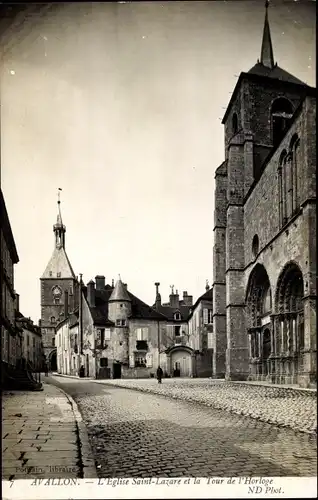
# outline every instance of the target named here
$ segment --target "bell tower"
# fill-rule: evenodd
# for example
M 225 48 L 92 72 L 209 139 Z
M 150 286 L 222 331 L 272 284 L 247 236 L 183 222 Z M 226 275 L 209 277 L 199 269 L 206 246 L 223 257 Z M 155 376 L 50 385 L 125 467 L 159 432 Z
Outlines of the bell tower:
M 40 280 L 41 284 L 41 318 L 40 323 L 45 354 L 51 370 L 56 370 L 56 358 L 55 331 L 57 324 L 76 308 L 78 283 L 75 275 L 65 250 L 65 239 L 66 227 L 62 221 L 60 196 L 61 188 L 58 192 L 57 211 L 57 218 L 56 222 L 53 226 L 54 238 L 54 249 L 50 260 Z
M 258 181 L 266 164 L 267 159 L 277 146 L 288 128 L 290 119 L 306 95 L 307 85 L 277 65 L 275 61 L 269 22 L 269 2 L 266 0 L 260 58 L 248 72 L 241 72 L 222 121 L 224 128 L 225 160 L 216 171 L 215 180 L 214 262 L 213 335 L 213 348 L 216 354 L 214 361 L 214 377 L 222 376 L 225 370 L 227 378 L 234 379 L 238 377 L 243 378 L 248 376 L 248 354 L 245 324 L 245 295 L 244 272 L 245 265 L 244 216 L 245 199 Z

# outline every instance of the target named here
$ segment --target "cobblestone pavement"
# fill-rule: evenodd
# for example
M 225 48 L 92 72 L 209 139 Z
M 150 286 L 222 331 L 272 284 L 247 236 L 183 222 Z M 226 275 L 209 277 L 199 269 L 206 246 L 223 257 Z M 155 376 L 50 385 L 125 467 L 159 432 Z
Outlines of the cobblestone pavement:
M 81 477 L 77 439 L 76 423 L 71 405 L 64 393 L 52 385 L 44 384 L 41 392 L 11 391 L 2 393 L 2 478 L 6 480 L 15 479 Z
M 202 379 L 164 379 L 160 386 L 155 379 L 122 380 L 95 381 L 103 384 L 109 384 L 117 386 L 170 397 L 187 401 L 200 403 L 218 409 L 229 411 L 236 414 L 248 416 L 266 422 L 285 427 L 289 427 L 295 430 L 308 433 L 316 433 L 317 427 L 317 393 L 313 390 L 302 390 L 283 387 L 250 384 L 246 383 L 226 382 L 222 380 Z
M 295 432 L 290 429 L 281 428 L 257 420 L 201 405 L 120 388 L 110 385 L 106 386 L 92 381 L 58 377 L 50 377 L 51 382 L 63 388 L 75 399 L 87 426 L 99 477 L 124 477 L 233 476 L 315 476 L 317 472 L 316 443 L 314 436 Z

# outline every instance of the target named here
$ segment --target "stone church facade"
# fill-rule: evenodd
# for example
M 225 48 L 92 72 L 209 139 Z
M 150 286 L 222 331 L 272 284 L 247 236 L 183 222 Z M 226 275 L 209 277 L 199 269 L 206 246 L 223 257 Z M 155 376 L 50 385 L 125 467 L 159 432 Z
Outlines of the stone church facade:
M 213 376 L 236 380 L 258 380 L 281 384 L 297 384 L 303 387 L 312 387 L 316 382 L 316 148 L 315 131 L 316 109 L 315 90 L 291 75 L 274 63 L 267 8 L 266 12 L 260 61 L 247 73 L 241 73 L 222 122 L 225 130 L 225 161 L 216 169 L 215 178 L 213 320 Z

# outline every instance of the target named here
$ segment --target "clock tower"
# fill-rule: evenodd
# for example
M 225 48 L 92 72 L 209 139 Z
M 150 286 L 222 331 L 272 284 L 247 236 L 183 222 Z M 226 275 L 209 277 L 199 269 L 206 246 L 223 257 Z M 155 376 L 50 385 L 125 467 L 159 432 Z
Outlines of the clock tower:
M 54 372 L 57 368 L 55 337 L 55 330 L 58 323 L 67 317 L 69 313 L 73 311 L 77 304 L 78 286 L 78 282 L 66 253 L 65 248 L 65 239 L 66 227 L 62 221 L 60 195 L 58 198 L 58 207 L 57 220 L 53 227 L 54 237 L 55 242 L 53 253 L 43 274 L 40 279 L 41 285 L 41 318 L 40 323 L 42 335 L 44 350 L 49 367 Z

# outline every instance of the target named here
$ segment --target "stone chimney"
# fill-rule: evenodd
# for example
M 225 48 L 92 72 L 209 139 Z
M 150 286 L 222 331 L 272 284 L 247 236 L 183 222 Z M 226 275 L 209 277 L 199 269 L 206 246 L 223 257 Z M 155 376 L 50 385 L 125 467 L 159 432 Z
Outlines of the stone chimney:
M 20 309 L 19 308 L 19 294 L 17 293 L 15 293 L 15 309 L 18 313 Z
M 170 307 L 177 308 L 179 308 L 179 297 L 178 290 L 176 290 L 176 293 L 173 293 L 173 290 L 169 297 L 169 301 Z
M 93 280 L 91 280 L 87 285 L 87 300 L 90 307 L 95 307 L 95 284 Z
M 95 278 L 96 285 L 96 289 L 99 290 L 101 290 L 105 288 L 105 276 L 99 275 L 98 274 Z
M 188 306 L 192 306 L 193 304 L 193 296 L 188 295 L 188 293 L 189 292 L 185 291 L 183 293 L 183 299 L 184 305 Z
M 156 290 L 155 307 L 158 309 L 161 305 L 161 296 L 159 292 L 159 289 L 160 283 L 158 282 L 155 283 Z
M 127 289 L 127 283 L 123 283 L 124 286 L 127 291 L 128 287 Z
M 69 313 L 69 295 L 67 290 L 65 290 L 64 295 L 64 317 L 67 318 Z

